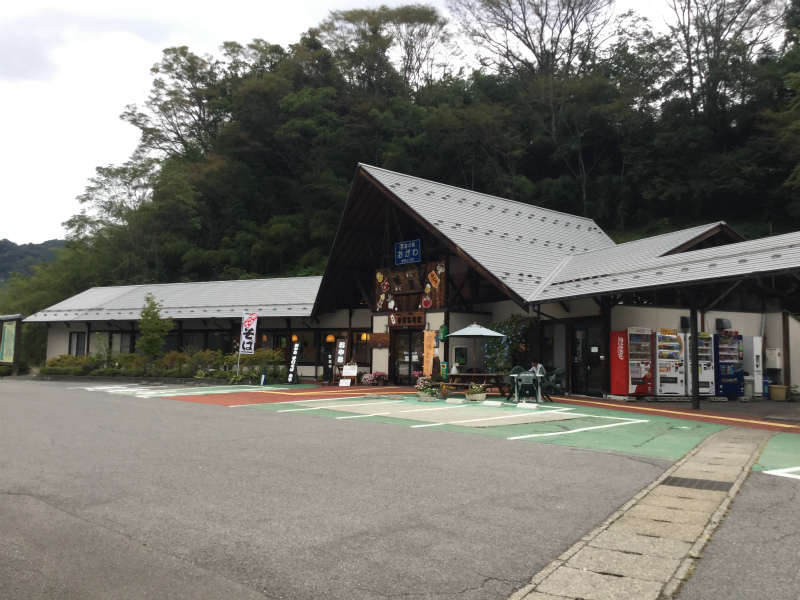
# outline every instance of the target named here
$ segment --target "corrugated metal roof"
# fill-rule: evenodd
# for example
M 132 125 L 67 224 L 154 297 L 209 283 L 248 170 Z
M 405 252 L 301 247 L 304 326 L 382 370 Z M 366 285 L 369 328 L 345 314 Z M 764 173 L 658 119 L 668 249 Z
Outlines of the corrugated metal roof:
M 25 322 L 137 320 L 144 304 L 146 295 L 151 292 L 162 306 L 161 316 L 179 319 L 240 318 L 243 310 L 256 311 L 263 317 L 309 317 L 322 277 L 299 277 L 291 278 L 165 284 L 148 284 L 128 286 L 93 288 L 28 317 Z
M 567 256 L 614 246 L 614 242 L 597 226 L 593 220 L 433 182 L 362 164 L 362 168 L 454 243 L 524 299 L 534 292 Z
M 611 247 L 577 255 L 571 258 L 551 277 L 551 283 L 569 281 L 576 279 L 597 276 L 609 273 L 634 269 L 638 266 L 653 258 L 662 256 L 711 230 L 724 224 L 723 221 L 624 243 Z
M 712 280 L 722 280 L 756 274 L 765 274 L 800 270 L 800 231 L 787 234 L 665 256 L 639 260 L 634 266 L 585 277 L 575 277 L 569 281 L 557 281 L 557 277 L 529 298 L 529 302 L 543 302 L 629 291 L 662 287 Z

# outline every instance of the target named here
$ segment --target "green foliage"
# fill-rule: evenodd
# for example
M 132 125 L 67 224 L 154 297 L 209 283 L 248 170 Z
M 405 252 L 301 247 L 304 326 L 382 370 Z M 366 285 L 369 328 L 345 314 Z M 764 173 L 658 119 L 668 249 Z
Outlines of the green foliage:
M 490 338 L 485 345 L 485 352 L 487 368 L 490 372 L 504 373 L 509 372 L 515 363 L 518 352 L 530 347 L 537 334 L 538 318 L 521 315 L 514 315 L 507 319 L 491 324 L 489 328 L 504 335 L 504 338 Z
M 94 286 L 322 274 L 358 161 L 551 209 L 590 217 L 620 240 L 723 219 L 757 236 L 800 228 L 799 59 L 797 0 L 784 15 L 784 41 L 751 34 L 776 30 L 759 28 L 772 10 L 737 15 L 729 11 L 700 31 L 703 20 L 682 23 L 670 16 L 670 33 L 661 36 L 643 19 L 626 13 L 615 26 L 589 34 L 591 15 L 604 15 L 609 2 L 549 3 L 553 10 L 587 9 L 574 20 L 559 21 L 556 14 L 514 14 L 516 3 L 456 0 L 455 24 L 478 35 L 485 22 L 468 14 L 497 8 L 505 17 L 483 33 L 483 63 L 497 68 L 455 72 L 450 66 L 452 27 L 434 8 L 422 5 L 338 10 L 286 49 L 263 40 L 224 43 L 219 57 L 196 54 L 186 47 L 167 48 L 153 69 L 151 90 L 140 104 L 127 106 L 122 117 L 140 132 L 140 144 L 128 162 L 100 167 L 80 197 L 82 212 L 66 222 L 70 240 L 54 261 L 31 267 L 33 275 L 12 275 L 0 292 L 0 314 L 36 312 Z M 44 359 L 44 327 L 25 325 L 22 356 L 36 363 Z M 521 41 L 520 53 L 503 53 L 497 44 L 512 43 L 525 22 L 541 36 Z M 701 44 L 699 72 L 692 73 L 681 39 Z M 711 12 L 725 7 L 716 1 L 707 4 Z
M 141 310 L 138 325 L 141 334 L 137 341 L 137 349 L 146 357 L 152 359 L 162 350 L 167 334 L 173 329 L 173 322 L 171 318 L 162 319 L 160 315 L 160 304 L 156 301 L 155 297 L 152 293 L 148 293 L 145 297 L 145 304 Z
M 66 243 L 62 240 L 51 240 L 37 244 L 22 244 L 18 245 L 6 239 L 0 239 L 0 281 L 9 278 L 12 273 L 19 273 L 26 276 L 33 275 L 33 266 L 46 262 L 51 262 L 56 259 L 57 251 L 63 248 Z

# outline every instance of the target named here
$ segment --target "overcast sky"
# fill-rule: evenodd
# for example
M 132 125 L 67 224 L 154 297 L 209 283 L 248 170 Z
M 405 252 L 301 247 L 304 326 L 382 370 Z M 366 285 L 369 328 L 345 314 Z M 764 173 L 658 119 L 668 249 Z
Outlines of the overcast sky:
M 186 45 L 194 52 L 217 54 L 222 41 L 247 42 L 257 37 L 286 46 L 297 41 L 302 32 L 322 21 L 331 10 L 417 3 L 421 0 L 334 0 L 267 1 L 147 0 L 30 0 L 0 2 L 0 104 L 3 120 L 0 166 L 3 194 L 0 213 L 0 236 L 19 244 L 66 237 L 61 223 L 81 210 L 75 198 L 82 193 L 96 166 L 122 163 L 130 156 L 138 140 L 138 130 L 118 119 L 127 104 L 144 102 L 150 87 L 150 66 L 160 61 L 163 48 Z M 446 0 L 422 0 L 445 11 Z M 618 6 L 638 8 L 636 0 L 618 0 Z

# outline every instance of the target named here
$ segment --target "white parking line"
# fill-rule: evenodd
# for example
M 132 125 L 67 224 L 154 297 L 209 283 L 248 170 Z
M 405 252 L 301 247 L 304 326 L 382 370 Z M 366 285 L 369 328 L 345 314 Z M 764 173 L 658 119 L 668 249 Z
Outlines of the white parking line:
M 766 471 L 763 471 L 763 473 L 773 475 L 790 478 L 796 479 L 800 480 L 800 474 L 793 474 L 792 472 L 796 471 L 800 472 L 800 467 L 792 467 L 790 468 L 778 469 Z
M 369 403 L 364 403 L 350 404 L 330 406 L 319 407 L 315 407 L 296 409 L 288 409 L 276 411 L 280 413 L 289 412 L 294 412 L 307 411 L 328 409 L 332 410 L 336 410 L 340 408 L 356 406 L 370 406 L 384 404 L 403 402 L 398 400 L 399 401 L 392 401 Z
M 503 419 L 516 418 L 535 415 L 543 413 L 534 412 L 524 413 L 518 412 L 513 414 L 496 417 L 491 417 L 475 419 L 463 420 L 441 423 L 427 424 L 411 426 L 413 428 L 429 427 L 443 425 L 450 425 L 475 422 L 488 421 Z
M 388 415 L 393 414 L 389 412 L 385 412 L 383 413 L 376 413 L 366 414 L 352 415 L 337 417 L 334 418 L 338 420 L 349 419 L 364 418 L 368 417 Z
M 505 439 L 512 440 L 516 440 L 540 437 L 563 435 L 587 431 L 607 428 L 625 425 L 629 425 L 639 423 L 645 423 L 649 420 L 628 420 L 628 422 L 611 424 L 577 429 L 573 430 L 558 432 L 544 433 L 510 437 Z

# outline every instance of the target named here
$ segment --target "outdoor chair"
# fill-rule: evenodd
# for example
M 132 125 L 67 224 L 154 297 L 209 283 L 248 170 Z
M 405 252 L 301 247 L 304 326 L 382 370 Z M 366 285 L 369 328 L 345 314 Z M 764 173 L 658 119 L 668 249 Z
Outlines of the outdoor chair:
M 524 371 L 518 374 L 515 380 L 515 400 L 518 404 L 523 398 L 536 398 L 537 392 L 537 386 L 536 377 L 533 373 Z
M 559 367 L 548 373 L 546 373 L 542 381 L 542 397 L 551 403 L 550 393 L 565 394 L 565 391 L 560 387 L 562 382 L 563 376 L 566 370 L 565 367 Z
M 525 372 L 527 370 L 523 367 L 518 365 L 512 368 L 509 375 L 506 380 L 508 387 L 508 392 L 505 399 L 509 399 L 515 392 L 515 387 L 514 379 L 510 376 Z

